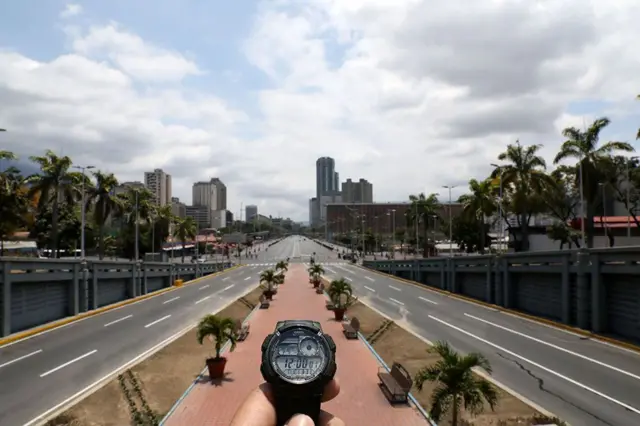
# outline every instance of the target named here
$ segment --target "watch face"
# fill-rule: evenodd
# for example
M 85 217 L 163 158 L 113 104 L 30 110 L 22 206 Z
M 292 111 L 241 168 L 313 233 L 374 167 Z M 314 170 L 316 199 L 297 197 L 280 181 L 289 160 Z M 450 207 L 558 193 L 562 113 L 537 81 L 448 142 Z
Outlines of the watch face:
M 275 336 L 270 346 L 269 355 L 269 361 L 273 369 L 283 380 L 295 384 L 305 384 L 313 381 L 323 372 L 329 361 L 329 355 L 330 351 L 324 339 L 317 334 L 308 329 L 300 327 L 287 330 Z

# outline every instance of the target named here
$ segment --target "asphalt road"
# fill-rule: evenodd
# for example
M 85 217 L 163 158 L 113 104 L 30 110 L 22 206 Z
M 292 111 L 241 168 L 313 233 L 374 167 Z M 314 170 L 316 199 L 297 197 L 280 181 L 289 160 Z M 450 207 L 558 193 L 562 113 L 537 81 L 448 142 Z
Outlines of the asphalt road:
M 259 275 L 267 266 L 252 265 L 224 273 L 151 298 L 64 326 L 0 348 L 0 426 L 10 426 L 38 424 L 37 417 L 47 412 L 137 357 L 179 332 L 192 325 L 202 316 L 217 310 L 258 284 Z M 280 242 L 263 253 L 268 254 L 291 252 L 292 242 Z
M 429 341 L 446 340 L 460 352 L 482 352 L 491 362 L 495 379 L 526 398 L 575 426 L 607 425 L 628 426 L 640 424 L 640 354 L 527 320 L 489 308 L 464 301 L 378 274 L 348 263 L 333 265 L 330 260 L 324 267 L 328 279 L 343 277 L 350 282 L 359 298 Z M 323 255 L 327 255 L 331 252 L 314 243 L 315 248 L 308 248 L 303 244 L 304 250 L 314 250 Z

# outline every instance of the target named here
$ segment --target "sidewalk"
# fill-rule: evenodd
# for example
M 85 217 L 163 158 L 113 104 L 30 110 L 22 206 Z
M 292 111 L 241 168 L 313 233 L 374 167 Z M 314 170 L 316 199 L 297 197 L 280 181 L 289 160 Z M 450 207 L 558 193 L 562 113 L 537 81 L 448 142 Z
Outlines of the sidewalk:
M 399 426 L 428 425 L 427 421 L 413 408 L 408 406 L 391 406 L 379 389 L 377 375 L 379 364 L 367 347 L 360 341 L 348 340 L 343 336 L 341 323 L 334 321 L 332 312 L 326 310 L 324 297 L 315 293 L 308 281 L 308 276 L 303 264 L 292 264 L 286 278 L 286 283 L 280 287 L 269 309 L 257 311 L 250 320 L 251 328 L 250 334 L 246 341 L 239 343 L 235 351 L 228 355 L 227 377 L 218 383 L 211 384 L 207 376 L 193 387 L 164 424 L 170 426 L 229 425 L 238 407 L 249 393 L 263 381 L 259 370 L 262 342 L 266 335 L 272 332 L 277 321 L 288 319 L 307 319 L 321 321 L 324 332 L 332 336 L 338 346 L 336 352 L 338 368 L 336 376 L 341 386 L 340 396 L 323 405 L 323 409 L 343 419 L 348 426 Z

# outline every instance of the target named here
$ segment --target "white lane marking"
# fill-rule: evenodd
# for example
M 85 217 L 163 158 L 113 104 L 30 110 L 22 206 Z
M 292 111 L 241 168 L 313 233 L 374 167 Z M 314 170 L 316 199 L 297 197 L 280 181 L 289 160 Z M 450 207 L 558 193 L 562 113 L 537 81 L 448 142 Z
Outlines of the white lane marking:
M 167 304 L 179 299 L 180 299 L 180 296 L 176 296 L 178 297 L 175 297 L 171 299 L 164 301 L 163 304 Z
M 133 315 L 131 314 L 108 323 L 104 324 L 104 327 L 107 327 L 120 322 L 128 319 L 133 317 Z
M 251 278 L 251 276 L 249 276 L 245 278 L 244 281 L 250 280 Z
M 364 286 L 364 288 L 372 292 L 376 292 L 376 290 L 370 287 L 366 286 Z
M 404 306 L 404 303 L 393 298 L 389 298 L 390 301 L 391 299 L 391 301 L 396 303 L 402 306 Z
M 56 367 L 40 375 L 41 378 L 45 377 L 53 373 L 74 363 L 83 359 L 96 353 L 98 351 L 95 349 L 82 355 Z
M 163 317 L 150 323 L 146 325 L 145 324 L 145 328 L 148 328 L 154 325 L 171 317 L 171 315 L 167 315 Z
M 401 291 L 401 289 L 393 286 L 389 285 L 389 289 L 390 288 L 396 291 Z
M 0 369 L 7 366 L 25 359 L 37 354 L 38 354 L 44 351 L 41 349 L 35 351 L 6 362 L 2 364 L 0 364 Z
M 325 267 L 325 269 L 335 274 L 337 273 L 336 271 L 328 267 Z
M 211 285 L 208 284 L 206 285 L 205 285 L 199 288 L 198 290 L 202 290 L 207 288 Z
M 419 299 L 424 301 L 430 303 L 437 305 L 439 303 L 432 300 L 425 298 L 421 296 L 419 296 Z
M 226 277 L 221 280 L 224 281 L 225 281 L 229 279 L 231 277 Z
M 559 373 L 551 369 L 496 344 L 473 334 L 461 328 L 451 324 L 436 317 L 429 315 L 428 317 L 440 323 L 488 345 L 503 352 L 519 359 L 547 372 L 576 386 L 593 393 L 611 402 L 621 406 L 637 414 L 640 414 L 640 409 L 635 408 L 625 403 L 615 399 L 603 393 L 584 384 Z
M 536 342 L 577 357 L 628 376 L 640 381 L 640 376 L 614 366 L 605 363 L 559 346 L 511 329 L 475 316 L 465 313 L 464 315 L 468 317 L 503 330 L 519 336 Z
M 343 278 L 349 281 L 353 281 L 354 280 L 348 277 L 345 277 Z
M 251 269 L 255 269 L 258 265 L 255 265 L 251 267 Z
M 372 282 L 374 282 L 376 281 L 372 278 L 368 276 L 364 276 L 364 278 Z
M 210 295 L 211 296 L 207 296 L 195 302 L 195 304 L 198 304 L 207 300 L 212 296 Z
M 223 291 L 229 290 L 230 289 L 234 287 L 235 285 L 236 284 L 232 284 L 228 286 L 223 289 Z

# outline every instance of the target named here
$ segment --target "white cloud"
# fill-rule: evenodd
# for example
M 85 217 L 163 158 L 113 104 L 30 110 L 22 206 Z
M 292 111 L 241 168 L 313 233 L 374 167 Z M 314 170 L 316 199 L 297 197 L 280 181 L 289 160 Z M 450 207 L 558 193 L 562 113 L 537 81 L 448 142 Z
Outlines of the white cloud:
M 373 182 L 377 200 L 403 200 L 412 191 L 438 191 L 443 184 L 457 184 L 487 172 L 491 163 L 508 142 L 543 143 L 549 161 L 562 140 L 559 132 L 564 126 L 583 122 L 568 111 L 569 102 L 588 101 L 605 105 L 603 112 L 626 125 L 612 129 L 613 138 L 628 133 L 631 140 L 640 121 L 639 102 L 633 102 L 640 63 L 635 47 L 640 36 L 640 3 L 634 0 L 540 0 L 534 3 L 521 0 L 352 0 L 264 1 L 242 48 L 247 60 L 271 79 L 270 87 L 251 94 L 256 103 L 244 111 L 212 93 L 196 92 L 184 84 L 187 77 L 209 78 L 196 61 L 212 52 L 198 52 L 192 57 L 149 41 L 115 23 L 87 28 L 67 28 L 70 51 L 46 62 L 15 52 L 0 51 L 0 123 L 11 131 L 1 136 L 3 145 L 27 156 L 50 147 L 73 156 L 78 163 L 92 163 L 115 172 L 122 180 L 142 179 L 142 171 L 162 167 L 173 175 L 174 192 L 189 201 L 191 182 L 217 175 L 229 185 L 229 209 L 237 210 L 241 202 L 258 204 L 265 214 L 281 213 L 305 220 L 309 199 L 315 191 L 315 159 L 320 156 L 334 156 L 342 179 L 364 177 Z M 249 83 L 249 72 L 228 69 L 220 76 L 243 75 L 234 85 Z
M 64 18 L 68 18 L 79 15 L 82 13 L 82 6 L 78 4 L 67 4 L 64 10 L 60 13 L 60 17 L 64 19 Z

